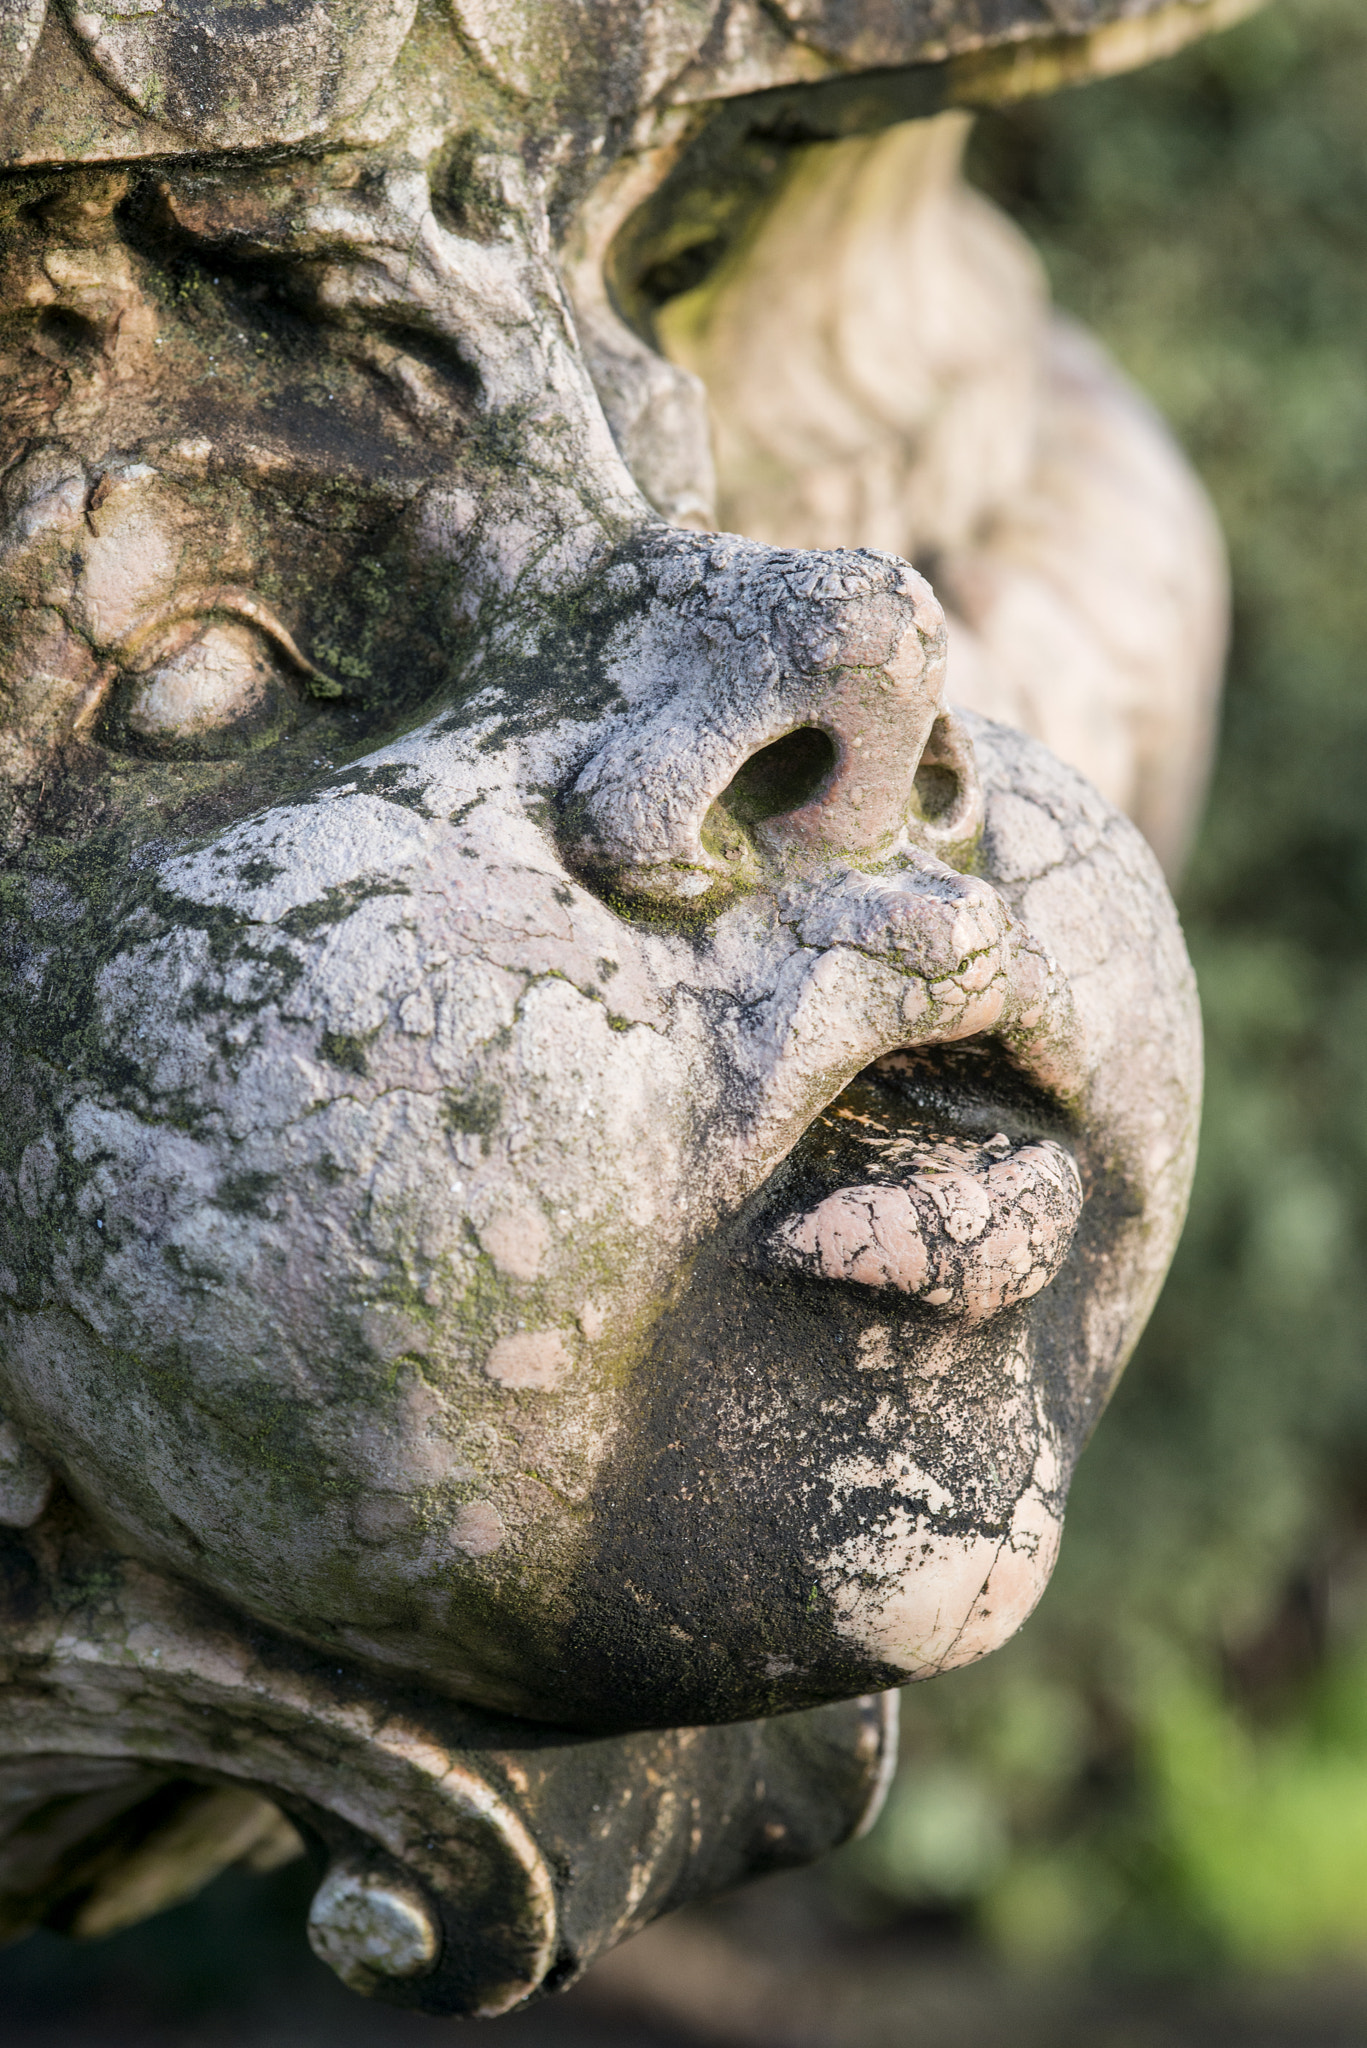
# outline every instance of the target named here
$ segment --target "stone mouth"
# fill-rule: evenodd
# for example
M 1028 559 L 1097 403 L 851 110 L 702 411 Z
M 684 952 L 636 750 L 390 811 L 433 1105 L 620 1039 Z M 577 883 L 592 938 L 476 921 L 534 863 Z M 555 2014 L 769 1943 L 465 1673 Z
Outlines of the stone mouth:
M 773 1184 L 774 1202 L 761 1233 L 764 1262 L 822 1281 L 901 1293 L 938 1318 L 980 1323 L 1034 1296 L 1055 1278 L 1069 1254 L 1084 1197 L 1061 1110 L 1010 1065 L 1000 1047 L 987 1039 L 956 1046 L 896 1049 L 868 1066 L 816 1119 Z

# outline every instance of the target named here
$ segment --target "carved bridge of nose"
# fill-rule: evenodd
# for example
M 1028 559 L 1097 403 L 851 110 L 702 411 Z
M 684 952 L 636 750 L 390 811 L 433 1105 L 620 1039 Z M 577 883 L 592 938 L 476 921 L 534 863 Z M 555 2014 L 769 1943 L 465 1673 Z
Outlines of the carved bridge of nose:
M 926 580 L 899 558 L 867 551 L 787 552 L 736 539 L 661 533 L 621 558 L 607 580 L 627 611 L 610 644 L 607 665 L 631 701 L 575 782 L 568 810 L 574 857 L 624 894 L 687 901 L 713 896 L 805 852 L 864 861 L 885 857 L 907 840 L 951 862 L 970 849 L 982 822 L 982 801 L 970 744 L 942 704 L 946 650 L 945 618 Z M 773 773 L 763 777 L 764 757 L 771 748 Z

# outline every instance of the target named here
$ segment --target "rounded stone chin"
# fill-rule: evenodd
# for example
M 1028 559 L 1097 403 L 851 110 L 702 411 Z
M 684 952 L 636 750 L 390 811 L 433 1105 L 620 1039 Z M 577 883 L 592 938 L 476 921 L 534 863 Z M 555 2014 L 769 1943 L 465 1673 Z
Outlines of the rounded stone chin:
M 852 1540 L 826 1561 L 824 1580 L 842 1637 L 872 1657 L 903 1671 L 909 1680 L 926 1678 L 978 1661 L 1006 1643 L 1028 1618 L 1042 1595 L 1057 1559 L 1063 1523 L 1035 1483 L 1019 1499 L 1006 1533 L 938 1534 L 925 1517 L 899 1516 L 902 1526 Z

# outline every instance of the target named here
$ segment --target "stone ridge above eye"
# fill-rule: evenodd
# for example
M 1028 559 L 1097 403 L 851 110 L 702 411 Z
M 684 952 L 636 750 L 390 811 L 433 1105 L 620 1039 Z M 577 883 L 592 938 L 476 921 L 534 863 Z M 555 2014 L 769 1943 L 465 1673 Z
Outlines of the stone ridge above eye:
M 654 108 L 721 100 L 868 71 L 934 65 L 999 50 L 1005 65 L 945 77 L 937 104 L 1009 97 L 1142 63 L 1249 12 L 1259 0 L 776 0 L 597 0 L 587 17 L 580 0 L 450 0 L 449 15 L 415 26 L 415 0 L 287 0 L 262 12 L 218 3 L 189 9 L 130 7 L 125 0 L 12 0 L 0 62 L 0 164 L 60 164 L 328 142 L 367 148 L 421 129 L 425 152 L 441 129 L 452 135 L 499 112 L 513 125 L 575 131 L 600 162 L 606 129 Z M 1039 45 L 1059 75 L 1037 75 Z

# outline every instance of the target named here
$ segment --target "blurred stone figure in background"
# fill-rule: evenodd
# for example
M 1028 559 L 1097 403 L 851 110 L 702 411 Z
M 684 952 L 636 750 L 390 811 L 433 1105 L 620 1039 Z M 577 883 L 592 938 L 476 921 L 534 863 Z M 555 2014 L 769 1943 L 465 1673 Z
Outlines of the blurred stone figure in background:
M 862 545 L 889 548 L 925 568 L 950 616 L 949 699 L 1037 736 L 1137 821 L 1172 875 L 1185 853 L 1209 770 L 1228 616 L 1223 550 L 1206 498 L 1163 426 L 1078 326 L 1050 313 L 1038 264 L 1023 236 L 958 175 L 969 117 L 955 113 L 799 152 L 757 221 L 707 279 L 659 308 L 654 325 L 671 355 L 703 377 L 715 426 L 721 525 L 784 546 Z
M 323 1867 L 310 1933 L 349 1984 L 434 2012 L 503 2012 L 676 1902 L 831 1847 L 875 1811 L 893 1740 L 887 1689 L 982 1657 L 1024 1621 L 1053 1569 L 1071 1469 L 1150 1310 L 1179 1233 L 1193 1162 L 1200 1046 L 1190 969 L 1157 864 L 1120 803 L 1176 862 L 1203 778 L 1223 627 L 1221 555 L 1202 499 L 1159 429 L 1081 335 L 1051 326 L 1027 255 L 957 182 L 958 100 L 1007 88 L 1020 39 L 1030 82 L 1158 49 L 1220 10 L 1082 5 L 1042 43 L 1035 11 L 631 3 L 365 7 L 271 11 L 8 16 L 1 552 L 5 998 L 0 1519 L 8 1526 L 0 1885 L 7 1924 L 101 1932 L 181 1895 L 226 1862 L 310 1842 Z

